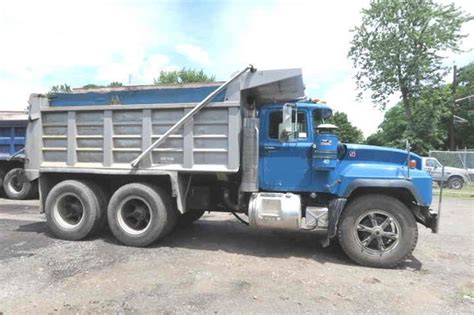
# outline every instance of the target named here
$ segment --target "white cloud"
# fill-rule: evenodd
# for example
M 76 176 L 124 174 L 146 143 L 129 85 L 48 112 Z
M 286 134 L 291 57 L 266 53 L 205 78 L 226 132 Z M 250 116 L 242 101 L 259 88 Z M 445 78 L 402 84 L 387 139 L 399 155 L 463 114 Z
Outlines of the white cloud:
M 115 81 L 122 82 L 127 85 L 130 79 L 130 84 L 151 84 L 154 78 L 158 77 L 160 71 L 176 70 L 179 67 L 170 64 L 170 59 L 168 56 L 160 54 L 155 54 L 148 57 L 141 57 L 137 59 L 128 59 L 122 62 L 115 62 L 109 63 L 99 66 L 96 79 L 103 82 L 110 82 Z
M 198 46 L 189 44 L 180 44 L 176 46 L 176 51 L 190 60 L 190 61 L 195 62 L 200 65 L 209 65 L 210 63 L 209 55 L 208 54 L 205 50 Z
M 144 6 L 137 6 L 133 3 L 110 1 L 95 1 L 85 0 L 80 2 L 58 1 L 17 1 L 0 2 L 0 78 L 2 82 L 2 100 L 0 110 L 13 109 L 22 109 L 30 92 L 45 92 L 49 86 L 45 86 L 45 77 L 55 73 L 66 73 L 65 78 L 60 83 L 78 84 L 97 83 L 102 80 L 127 82 L 129 74 L 140 79 L 148 75 L 143 66 L 149 60 L 153 61 L 147 65 L 154 67 L 156 57 L 147 57 L 147 48 L 151 44 L 157 45 L 168 41 L 167 34 L 150 31 L 150 25 L 160 26 Z M 168 23 L 165 14 L 159 23 Z M 89 69 L 89 76 L 84 77 L 84 73 Z M 94 77 L 95 70 L 98 75 Z
M 357 92 L 355 81 L 349 75 L 348 77 L 331 86 L 331 88 L 324 93 L 322 99 L 326 100 L 333 110 L 343 112 L 347 114 L 349 121 L 363 131 L 365 137 L 366 137 L 377 131 L 378 125 L 383 121 L 384 113 L 373 105 L 367 97 L 359 102 L 356 102 Z M 396 103 L 399 97 L 397 94 L 391 97 L 391 103 L 392 105 Z
M 264 8 L 256 9 L 250 13 L 248 22 L 243 24 L 243 30 L 236 39 L 238 43 L 232 50 L 237 49 L 234 55 L 240 64 L 245 64 L 250 62 L 261 68 L 278 68 L 299 67 L 303 68 L 306 84 L 318 85 L 332 79 L 334 76 L 351 69 L 351 63 L 346 57 L 351 37 L 349 30 L 358 23 L 360 17 L 358 13 L 368 1 L 345 1 L 341 10 L 341 2 L 315 1 L 281 1 L 272 9 Z

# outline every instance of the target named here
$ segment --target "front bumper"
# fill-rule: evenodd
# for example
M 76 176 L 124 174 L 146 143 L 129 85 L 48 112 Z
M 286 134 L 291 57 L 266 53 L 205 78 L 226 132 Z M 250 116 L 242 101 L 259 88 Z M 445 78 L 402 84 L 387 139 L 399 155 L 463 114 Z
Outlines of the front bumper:
M 439 221 L 440 217 L 438 213 L 426 206 L 415 206 L 413 210 L 412 208 L 414 214 L 417 221 L 418 222 L 431 229 L 432 233 L 438 233 Z

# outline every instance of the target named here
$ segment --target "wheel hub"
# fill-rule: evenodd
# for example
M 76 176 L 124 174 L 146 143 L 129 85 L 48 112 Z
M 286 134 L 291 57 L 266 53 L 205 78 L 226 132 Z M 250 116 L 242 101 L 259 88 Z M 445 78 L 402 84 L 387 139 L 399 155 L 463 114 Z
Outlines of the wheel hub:
M 53 214 L 56 220 L 60 226 L 67 229 L 74 228 L 79 225 L 82 221 L 84 217 L 84 207 L 79 197 L 74 194 L 70 194 L 68 193 L 58 197 L 53 209 Z
M 370 253 L 382 255 L 394 249 L 398 245 L 401 231 L 398 221 L 390 214 L 381 210 L 373 210 L 360 216 L 356 221 L 354 232 L 356 239 L 363 250 Z
M 136 197 L 130 197 L 123 201 L 117 213 L 117 219 L 118 223 L 123 230 L 130 234 L 136 235 L 144 232 L 148 229 L 151 224 L 152 215 L 151 208 L 145 200 L 139 197 L 135 196 Z

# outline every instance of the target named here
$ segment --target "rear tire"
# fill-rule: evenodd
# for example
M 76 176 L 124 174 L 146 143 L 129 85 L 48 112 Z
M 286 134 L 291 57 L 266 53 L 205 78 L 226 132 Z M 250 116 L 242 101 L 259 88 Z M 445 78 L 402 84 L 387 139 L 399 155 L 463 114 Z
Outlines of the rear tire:
M 203 210 L 191 210 L 191 211 L 181 214 L 178 219 L 178 226 L 181 227 L 186 227 L 190 225 L 194 222 L 198 220 L 204 215 L 205 211 Z
M 176 222 L 176 209 L 173 207 L 170 196 L 162 189 L 146 183 L 133 183 L 122 186 L 112 196 L 109 203 L 107 213 L 108 223 L 111 230 L 115 237 L 122 243 L 129 246 L 136 246 L 141 247 L 146 246 L 154 242 L 168 234 L 173 228 Z
M 366 266 L 384 268 L 394 267 L 403 261 L 406 257 L 412 253 L 416 245 L 418 236 L 417 224 L 413 215 L 407 207 L 400 201 L 390 196 L 373 194 L 359 197 L 350 202 L 342 214 L 338 226 L 338 237 L 340 245 L 346 254 L 354 261 L 359 264 Z
M 52 233 L 59 238 L 67 240 L 80 240 L 88 236 L 93 232 L 97 231 L 101 221 L 101 202 L 96 194 L 86 182 L 75 180 L 65 180 L 54 186 L 49 193 L 46 199 L 45 208 L 47 224 Z
M 95 183 L 88 181 L 83 182 L 90 187 L 95 194 L 99 203 L 99 207 L 98 209 L 100 213 L 92 232 L 90 232 L 94 234 L 99 233 L 104 230 L 107 224 L 107 214 L 108 196 L 102 188 L 102 187 Z
M 23 169 L 19 168 L 14 168 L 7 172 L 3 180 L 3 187 L 6 197 L 10 199 L 19 200 L 30 198 L 36 190 L 37 192 L 37 186 L 36 182 L 30 182 L 22 180 Z

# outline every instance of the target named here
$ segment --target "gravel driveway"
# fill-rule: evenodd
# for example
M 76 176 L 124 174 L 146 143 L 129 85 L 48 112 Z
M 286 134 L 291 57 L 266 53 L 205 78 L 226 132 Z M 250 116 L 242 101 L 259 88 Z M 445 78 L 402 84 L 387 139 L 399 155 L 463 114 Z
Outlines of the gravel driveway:
M 0 313 L 10 314 L 23 313 L 147 312 L 160 313 L 304 313 L 326 312 L 425 313 L 472 313 L 474 306 L 474 200 L 445 198 L 440 234 L 435 235 L 421 225 L 418 245 L 412 257 L 396 269 L 386 270 L 361 267 L 351 262 L 336 245 L 323 249 L 312 234 L 255 231 L 237 222 L 231 215 L 211 213 L 186 230 L 178 230 L 160 243 L 148 248 L 132 248 L 119 245 L 108 230 L 97 238 L 79 242 L 60 241 L 48 234 L 43 215 L 38 214 L 38 201 L 11 201 L 0 199 Z

